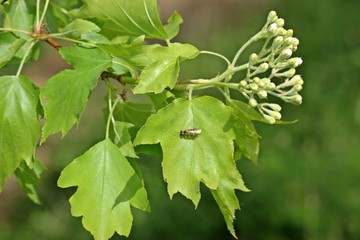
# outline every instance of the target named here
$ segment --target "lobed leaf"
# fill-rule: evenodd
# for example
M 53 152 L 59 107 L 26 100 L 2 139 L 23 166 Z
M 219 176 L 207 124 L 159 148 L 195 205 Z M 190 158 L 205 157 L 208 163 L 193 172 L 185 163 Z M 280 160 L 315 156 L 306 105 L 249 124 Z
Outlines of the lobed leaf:
M 226 106 L 220 101 L 214 98 L 207 96 L 203 96 L 190 101 L 179 99 L 176 100 L 150 117 L 144 125 L 139 131 L 134 141 L 134 145 L 145 144 L 153 144 L 160 143 L 163 153 L 163 160 L 162 165 L 164 178 L 168 185 L 168 191 L 171 198 L 177 191 L 193 201 L 196 207 L 200 199 L 200 182 L 202 182 L 209 188 L 214 190 L 218 189 L 221 181 L 226 181 L 234 189 L 246 189 L 241 176 L 236 167 L 233 157 L 233 142 L 235 135 L 231 128 L 227 125 L 231 117 L 232 109 Z M 181 130 L 196 128 L 201 129 L 202 133 L 194 139 L 188 139 L 182 138 L 179 134 Z
M 75 67 L 75 70 L 66 70 L 57 74 L 50 79 L 48 81 L 42 89 L 40 98 L 45 99 L 44 107 L 46 120 L 44 125 L 42 143 L 46 140 L 48 136 L 61 130 L 63 137 L 75 123 L 79 121 L 82 112 L 87 102 L 91 92 L 97 84 L 100 74 L 106 69 L 111 66 L 111 57 L 107 54 L 97 49 L 91 49 L 78 47 L 60 48 L 60 54 L 67 62 Z
M 58 186 L 65 188 L 74 186 L 78 186 L 77 190 L 70 200 L 72 215 L 77 217 L 82 216 L 83 226 L 93 235 L 96 240 L 103 240 L 108 239 L 116 232 L 121 235 L 128 236 L 130 232 L 133 219 L 131 212 L 130 204 L 145 211 L 149 211 L 149 205 L 146 192 L 144 187 L 142 181 L 126 159 L 122 154 L 117 146 L 112 143 L 108 138 L 103 141 L 98 143 L 81 156 L 77 158 L 63 170 L 58 181 Z
M 110 32 L 110 34 L 137 36 L 144 35 L 149 38 L 156 38 L 164 40 L 170 40 L 176 34 L 176 29 L 181 22 L 178 16 L 171 18 L 167 32 L 161 22 L 157 7 L 157 0 L 134 0 L 130 1 L 126 0 L 106 0 L 102 1 L 92 0 L 83 0 L 84 4 L 82 10 L 87 17 L 94 17 L 102 19 L 106 19 L 103 29 L 103 32 Z
M 134 88 L 133 92 L 136 94 L 150 93 L 148 92 L 158 93 L 162 92 L 166 87 L 173 88 L 175 85 L 180 71 L 180 67 L 179 62 L 188 59 L 195 58 L 199 54 L 199 50 L 193 46 L 189 44 L 171 43 L 168 47 L 159 46 L 151 50 L 148 54 L 149 56 L 154 62 L 148 66 L 144 68 L 140 76 L 138 85 Z
M 40 126 L 37 114 L 37 108 L 39 101 L 39 89 L 33 84 L 31 80 L 23 76 L 0 76 L 0 83 L 0 139 L 0 191 L 1 191 L 4 183 L 14 172 L 22 160 L 24 160 L 30 165 L 32 161 L 35 149 L 40 133 Z

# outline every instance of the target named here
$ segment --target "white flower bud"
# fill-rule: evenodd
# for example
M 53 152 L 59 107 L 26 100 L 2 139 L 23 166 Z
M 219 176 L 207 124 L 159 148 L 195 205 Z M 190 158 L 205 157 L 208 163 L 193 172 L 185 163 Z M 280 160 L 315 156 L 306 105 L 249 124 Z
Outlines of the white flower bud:
M 270 11 L 268 15 L 267 20 L 269 22 L 274 22 L 278 19 L 277 14 L 275 11 Z
M 278 27 L 283 27 L 285 23 L 284 19 L 280 18 L 278 19 L 277 19 L 275 23 L 276 23 Z
M 254 83 L 259 84 L 260 82 L 260 78 L 259 77 L 255 77 L 253 80 Z
M 292 29 L 288 29 L 285 35 L 285 37 L 292 37 L 293 35 L 293 30 Z
M 256 94 L 258 95 L 260 99 L 264 99 L 267 98 L 267 92 L 265 90 L 261 90 Z
M 274 22 L 273 24 L 269 25 L 268 30 L 271 34 L 275 34 L 278 27 L 277 26 Z
M 285 37 L 284 43 L 287 45 L 292 45 L 293 37 L 287 37 L 286 39 Z
M 266 84 L 272 83 L 270 82 L 272 81 L 268 78 L 262 78 L 261 81 L 265 83 Z
M 296 92 L 297 92 L 301 91 L 303 87 L 301 86 L 303 85 L 297 84 L 293 87 Z
M 304 82 L 300 75 L 296 75 L 289 81 L 294 81 L 295 84 L 303 85 Z
M 267 115 L 263 115 L 267 122 L 271 124 L 274 124 L 276 122 L 275 118 L 272 117 Z
M 276 47 L 280 46 L 283 42 L 284 40 L 285 39 L 281 36 L 279 36 L 275 38 L 273 42 L 273 45 Z
M 276 35 L 285 36 L 287 32 L 284 28 L 280 27 L 276 30 Z
M 254 83 L 252 83 L 249 85 L 251 90 L 255 91 L 258 90 L 258 85 Z
M 242 82 L 241 80 L 239 85 L 242 87 L 246 87 L 247 85 L 247 81 L 246 80 L 242 80 Z
M 297 46 L 299 45 L 299 40 L 298 39 L 293 37 L 291 43 L 292 45 Z
M 292 50 L 291 50 L 287 48 L 285 49 L 280 53 L 280 57 L 283 59 L 288 59 L 293 54 Z
M 270 114 L 270 116 L 277 120 L 280 120 L 282 116 L 281 113 L 274 111 L 273 110 Z
M 296 72 L 297 71 L 293 68 L 290 69 L 284 72 L 276 74 L 276 76 L 281 77 L 285 77 L 290 78 L 294 76 Z
M 268 104 L 264 104 L 264 106 L 268 106 L 269 107 L 273 110 L 277 112 L 280 112 L 282 108 L 281 107 L 279 104 L 271 103 L 266 103 Z
M 251 107 L 255 108 L 258 104 L 256 100 L 253 98 L 251 98 L 248 103 Z
M 271 83 L 266 84 L 265 87 L 266 90 L 271 91 L 275 89 L 276 87 L 276 85 L 275 84 L 271 82 Z
M 300 95 L 295 95 L 294 100 L 295 103 L 297 104 L 301 104 L 302 102 L 302 96 Z
M 259 66 L 258 70 L 260 71 L 258 72 L 264 72 L 268 70 L 269 68 L 269 64 L 267 63 L 261 63 Z
M 252 64 L 256 63 L 258 59 L 258 58 L 257 54 L 253 53 L 249 56 L 249 63 Z
M 288 65 L 294 68 L 298 67 L 299 66 L 303 63 L 303 60 L 301 58 L 297 57 L 293 58 L 292 58 L 288 60 Z

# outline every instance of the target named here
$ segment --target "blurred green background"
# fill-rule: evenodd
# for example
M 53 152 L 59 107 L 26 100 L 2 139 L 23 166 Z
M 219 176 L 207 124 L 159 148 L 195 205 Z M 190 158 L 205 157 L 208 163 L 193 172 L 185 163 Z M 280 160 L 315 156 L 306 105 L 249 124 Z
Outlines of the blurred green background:
M 242 44 L 262 27 L 270 10 L 276 10 L 279 16 L 285 19 L 285 27 L 294 29 L 296 37 L 300 38 L 300 46 L 295 55 L 303 58 L 304 63 L 298 70 L 305 81 L 302 106 L 283 105 L 283 117 L 287 120 L 299 119 L 297 123 L 292 125 L 273 126 L 262 124 L 256 124 L 261 140 L 259 165 L 255 166 L 245 159 L 239 162 L 239 168 L 247 185 L 253 191 L 249 193 L 238 193 L 242 209 L 236 216 L 235 229 L 240 240 L 265 240 L 298 239 L 319 240 L 360 239 L 360 137 L 360 0 L 313 0 L 297 1 L 293 0 L 243 1 L 237 0 L 171 1 L 162 0 L 158 3 L 165 18 L 176 8 L 185 19 L 177 41 L 191 43 L 203 50 L 209 50 L 221 53 L 231 58 Z M 0 194 L 0 240 L 47 239 L 55 240 L 68 239 L 81 240 L 92 238 L 81 226 L 81 218 L 72 218 L 67 200 L 75 189 L 60 190 L 56 185 L 56 181 L 63 167 L 103 137 L 103 123 L 100 109 L 104 106 L 103 98 L 104 90 L 100 88 L 95 91 L 83 116 L 80 126 L 61 141 L 58 136 L 52 137 L 49 142 L 39 149 L 39 157 L 49 169 L 43 174 L 43 181 L 40 187 L 40 194 L 44 202 L 43 206 L 35 206 L 28 200 L 13 178 L 8 182 L 4 192 Z M 138 161 L 142 169 L 152 208 L 151 214 L 134 210 L 134 225 L 129 239 L 233 239 L 226 229 L 224 220 L 211 195 L 206 189 L 202 189 L 202 199 L 196 211 L 191 203 L 178 194 L 170 201 L 162 178 L 159 158 L 149 158 Z M 211 57 L 202 58 L 184 66 L 184 76 L 207 77 L 224 67 L 221 62 Z M 53 61 L 57 58 L 55 50 L 45 47 L 40 64 L 26 70 L 40 85 L 62 66 L 61 62 L 52 69 L 46 68 L 49 57 Z M 125 239 L 115 235 L 112 239 Z

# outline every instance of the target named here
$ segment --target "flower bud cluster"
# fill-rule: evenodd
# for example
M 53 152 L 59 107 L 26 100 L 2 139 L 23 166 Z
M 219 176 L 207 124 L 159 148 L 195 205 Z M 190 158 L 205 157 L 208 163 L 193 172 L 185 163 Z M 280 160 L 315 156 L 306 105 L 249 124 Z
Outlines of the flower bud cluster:
M 260 33 L 259 38 L 265 39 L 265 45 L 259 53 L 253 53 L 249 56 L 248 65 L 248 71 L 246 77 L 239 82 L 239 90 L 248 100 L 251 107 L 256 107 L 259 111 L 269 123 L 274 123 L 281 118 L 281 107 L 277 104 L 267 102 L 268 96 L 271 95 L 279 98 L 286 102 L 294 104 L 301 104 L 303 98 L 299 94 L 304 83 L 300 75 L 296 75 L 296 68 L 302 64 L 302 59 L 298 57 L 293 57 L 293 53 L 297 50 L 299 44 L 299 40 L 293 36 L 293 30 L 284 28 L 285 21 L 277 16 L 276 12 L 271 11 L 268 16 L 266 24 Z

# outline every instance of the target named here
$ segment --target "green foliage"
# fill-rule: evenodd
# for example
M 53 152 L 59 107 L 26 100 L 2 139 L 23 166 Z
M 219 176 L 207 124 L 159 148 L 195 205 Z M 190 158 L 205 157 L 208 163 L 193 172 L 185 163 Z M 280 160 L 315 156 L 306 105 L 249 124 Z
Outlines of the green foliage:
M 70 199 L 72 216 L 82 217 L 82 224 L 97 240 L 108 239 L 116 232 L 120 235 L 128 236 L 132 227 L 133 218 L 130 205 L 144 211 L 150 210 L 141 170 L 136 162 L 140 155 L 148 153 L 163 155 L 162 170 L 170 198 L 177 192 L 191 200 L 196 208 L 201 198 L 200 182 L 207 187 L 217 203 L 231 234 L 236 238 L 233 222 L 240 206 L 235 190 L 248 191 L 236 165 L 236 160 L 244 156 L 257 164 L 259 149 L 259 137 L 252 122 L 281 123 L 280 105 L 267 98 L 268 94 L 290 103 L 300 104 L 303 98 L 297 93 L 302 89 L 303 81 L 295 70 L 303 61 L 299 58 L 290 58 L 299 44 L 291 29 L 284 29 L 284 20 L 278 17 L 274 11 L 270 12 L 263 28 L 241 47 L 231 61 L 219 53 L 200 50 L 191 44 L 170 42 L 178 33 L 182 18 L 176 12 L 169 18 L 167 26 L 161 23 L 156 0 L 127 0 L 106 1 L 84 0 L 81 6 L 75 1 L 64 3 L 57 1 L 52 2 L 48 13 L 49 2 L 31 4 L 23 0 L 6 1 L 4 24 L 1 30 L 0 49 L 0 67 L 6 67 L 11 63 L 20 63 L 16 75 L 0 77 L 0 154 L 0 190 L 4 183 L 14 172 L 30 198 L 36 203 L 41 203 L 35 188 L 43 168 L 34 155 L 38 142 L 44 145 L 50 135 L 61 132 L 63 138 L 74 124 L 78 124 L 82 113 L 94 88 L 99 84 L 104 84 L 108 90 L 106 108 L 103 112 L 106 120 L 105 139 L 92 147 L 62 170 L 58 183 L 60 188 L 77 187 L 75 194 Z M 51 77 L 40 90 L 27 78 L 21 75 L 24 64 L 38 56 L 38 44 L 44 41 L 57 49 L 60 55 L 74 69 L 67 69 Z M 179 79 L 181 62 L 196 58 L 199 54 L 211 54 L 226 62 L 227 66 L 223 72 L 209 79 Z M 244 49 L 255 42 L 262 42 L 263 46 L 259 51 L 250 55 L 247 62 L 239 64 L 239 58 Z M 209 88 L 217 89 L 226 101 L 208 96 L 196 96 L 194 92 Z M 55 20 L 58 33 L 50 33 L 46 26 L 45 16 Z M 234 92 L 242 95 L 248 103 L 244 103 L 234 98 Z M 70 47 L 60 46 L 59 40 L 73 43 Z M 147 39 L 156 39 L 162 43 L 149 44 Z M 40 140 L 40 130 L 42 126 L 42 135 Z M 245 78 L 239 76 L 242 71 Z

